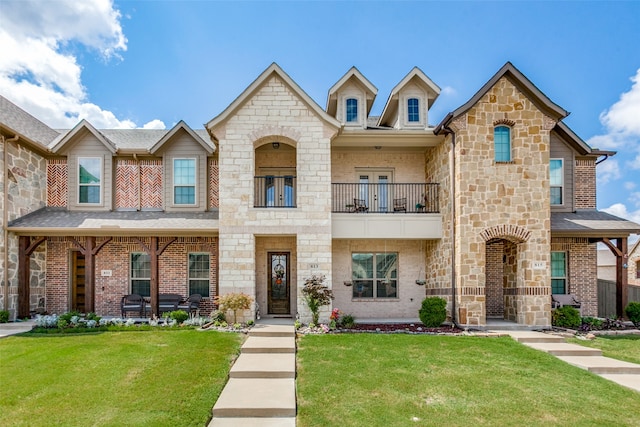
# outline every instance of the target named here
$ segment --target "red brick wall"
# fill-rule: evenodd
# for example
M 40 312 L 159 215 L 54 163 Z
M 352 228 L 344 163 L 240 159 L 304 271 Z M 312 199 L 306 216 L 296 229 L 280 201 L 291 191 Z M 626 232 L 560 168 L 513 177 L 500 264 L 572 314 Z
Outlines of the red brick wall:
M 129 270 L 129 253 L 143 251 L 140 245 L 129 237 L 118 237 L 106 244 L 96 256 L 95 293 L 95 310 L 98 315 L 120 316 L 119 304 L 122 296 L 130 293 Z M 188 294 L 187 275 L 187 254 L 191 252 L 210 252 L 210 297 L 201 302 L 201 315 L 208 315 L 213 308 L 212 297 L 217 294 L 217 263 L 218 237 L 195 238 L 179 238 L 168 247 L 159 260 L 160 293 L 177 293 L 184 296 Z M 51 313 L 62 313 L 70 309 L 70 288 L 69 253 L 75 247 L 71 241 L 64 238 L 51 238 L 47 243 L 47 271 L 46 280 L 47 310 Z M 102 277 L 101 270 L 111 270 L 111 276 Z M 150 238 L 141 238 L 143 242 L 148 242 Z M 102 238 L 97 238 L 98 244 Z M 164 239 L 160 238 L 161 245 Z
M 594 159 L 576 159 L 575 170 L 574 190 L 575 208 L 578 209 L 596 209 L 596 167 Z
M 138 161 L 131 159 L 132 160 L 122 159 L 116 159 L 116 171 L 115 208 L 117 209 L 122 208 L 137 209 L 139 202 L 139 195 L 140 173 L 138 165 Z
M 68 199 L 68 168 L 66 159 L 49 159 L 47 162 L 47 206 L 54 207 L 66 207 Z
M 163 188 L 162 165 L 162 159 L 153 159 L 151 160 L 140 160 L 140 178 L 141 208 L 143 209 L 148 208 L 159 209 L 163 209 Z
M 586 238 L 552 238 L 551 251 L 566 251 L 568 255 L 568 293 L 575 295 L 582 304 L 582 316 L 597 316 L 598 309 L 597 304 L 597 249 L 596 244 L 590 244 Z
M 219 208 L 219 172 L 218 159 L 210 158 L 208 162 L 209 186 L 209 208 Z
M 486 313 L 488 317 L 503 317 L 504 313 L 503 278 L 503 264 L 502 259 L 504 251 L 503 245 L 503 241 L 498 241 L 486 244 L 486 255 L 485 268 L 486 280 L 485 284 L 486 298 Z

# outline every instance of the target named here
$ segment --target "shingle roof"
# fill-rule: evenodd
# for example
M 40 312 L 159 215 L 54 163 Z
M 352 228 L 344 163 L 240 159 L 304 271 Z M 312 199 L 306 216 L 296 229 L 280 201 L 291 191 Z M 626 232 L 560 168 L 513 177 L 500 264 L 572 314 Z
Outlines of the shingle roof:
M 590 237 L 622 237 L 640 233 L 640 225 L 633 222 L 604 212 L 593 210 L 583 210 L 585 211 L 567 212 L 551 212 L 551 229 L 552 233 L 557 234 L 572 235 Z
M 4 97 L 0 95 L 0 124 L 14 132 L 19 134 L 27 138 L 32 141 L 45 147 L 59 136 L 59 132 L 51 128 Z
M 218 231 L 218 211 L 194 212 L 134 211 L 71 211 L 60 208 L 44 208 L 10 222 L 7 227 L 16 234 L 65 235 L 84 235 L 88 233 L 95 235 L 133 235 L 159 234 L 168 235 L 173 233 L 201 235 Z

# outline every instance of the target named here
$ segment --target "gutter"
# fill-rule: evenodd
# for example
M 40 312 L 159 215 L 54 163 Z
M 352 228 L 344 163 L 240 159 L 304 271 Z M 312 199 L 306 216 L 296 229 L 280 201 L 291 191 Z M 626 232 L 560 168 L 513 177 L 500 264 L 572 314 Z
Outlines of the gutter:
M 9 237 L 8 222 L 9 217 L 8 208 L 8 144 L 19 140 L 19 135 L 16 134 L 14 137 L 7 139 L 1 135 L 4 149 L 3 152 L 3 227 L 4 261 L 3 277 L 4 287 L 4 307 L 3 309 L 8 311 L 9 298 L 8 267 L 9 258 L 8 249 L 8 235 Z

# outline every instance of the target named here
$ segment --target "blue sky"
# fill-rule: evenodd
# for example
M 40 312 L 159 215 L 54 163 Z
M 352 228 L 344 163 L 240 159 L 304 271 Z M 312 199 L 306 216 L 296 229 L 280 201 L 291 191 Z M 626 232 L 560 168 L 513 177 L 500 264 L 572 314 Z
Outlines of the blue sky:
M 169 127 L 182 119 L 196 129 L 221 112 L 272 62 L 277 62 L 320 106 L 325 107 L 327 90 L 354 64 L 380 90 L 371 114 L 379 114 L 391 89 L 415 66 L 419 66 L 443 91 L 430 112 L 430 122 L 435 125 L 450 111 L 467 101 L 506 61 L 510 61 L 555 102 L 572 113 L 564 121 L 590 145 L 619 153 L 598 166 L 598 208 L 640 222 L 640 1 L 393 1 L 260 1 L 116 1 L 0 0 L 0 93 L 55 128 L 69 128 L 85 117 L 97 127 Z

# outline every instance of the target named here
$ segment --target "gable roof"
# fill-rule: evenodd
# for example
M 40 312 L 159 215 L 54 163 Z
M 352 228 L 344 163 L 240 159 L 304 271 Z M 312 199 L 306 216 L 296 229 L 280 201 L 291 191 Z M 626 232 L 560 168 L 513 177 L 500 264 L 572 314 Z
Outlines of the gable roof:
M 117 150 L 115 145 L 109 140 L 90 123 L 86 119 L 82 119 L 75 127 L 68 132 L 60 139 L 51 144 L 51 151 L 55 153 L 59 152 L 83 130 L 86 130 L 92 134 L 113 154 L 115 154 Z
M 215 148 L 206 143 L 205 140 L 192 129 L 182 120 L 181 120 L 171 129 L 157 142 L 149 149 L 150 154 L 154 154 L 160 150 L 164 145 L 168 141 L 180 130 L 183 130 L 189 134 L 208 154 L 212 154 L 215 150 Z
M 335 117 L 337 109 L 337 93 L 349 80 L 354 80 L 362 86 L 367 94 L 367 116 L 369 114 L 378 91 L 378 89 L 354 66 L 349 70 L 330 88 L 328 93 L 326 110 L 329 115 Z
M 337 129 L 341 127 L 340 123 L 333 117 L 329 115 L 303 90 L 298 85 L 293 79 L 285 73 L 279 65 L 274 62 L 235 99 L 224 111 L 204 125 L 211 135 L 216 126 L 218 126 L 223 123 L 243 105 L 247 102 L 250 97 L 255 93 L 273 76 L 275 76 L 284 82 L 310 109 L 314 111 L 319 118 Z
M 447 115 L 433 131 L 437 134 L 454 119 L 465 113 L 475 105 L 502 77 L 506 77 L 536 105 L 540 109 L 555 120 L 559 121 L 569 115 L 569 112 L 553 102 L 510 62 L 507 62 L 484 85 L 468 101 L 457 109 Z
M 412 81 L 416 81 L 425 91 L 434 96 L 429 96 L 427 108 L 430 108 L 440 93 L 441 90 L 439 86 L 434 83 L 422 70 L 416 66 L 393 88 L 389 96 L 382 113 L 378 122 L 379 126 L 393 119 L 397 113 L 399 98 L 398 100 L 398 95 L 401 90 Z
M 0 126 L 4 128 L 11 133 L 21 135 L 19 136 L 44 151 L 47 151 L 47 145 L 59 136 L 59 132 L 51 128 L 4 97 L 0 95 Z
M 633 255 L 636 250 L 638 250 L 640 251 L 640 239 L 638 239 L 635 243 L 631 250 L 628 253 L 629 259 Z M 640 252 L 638 253 L 640 254 Z

